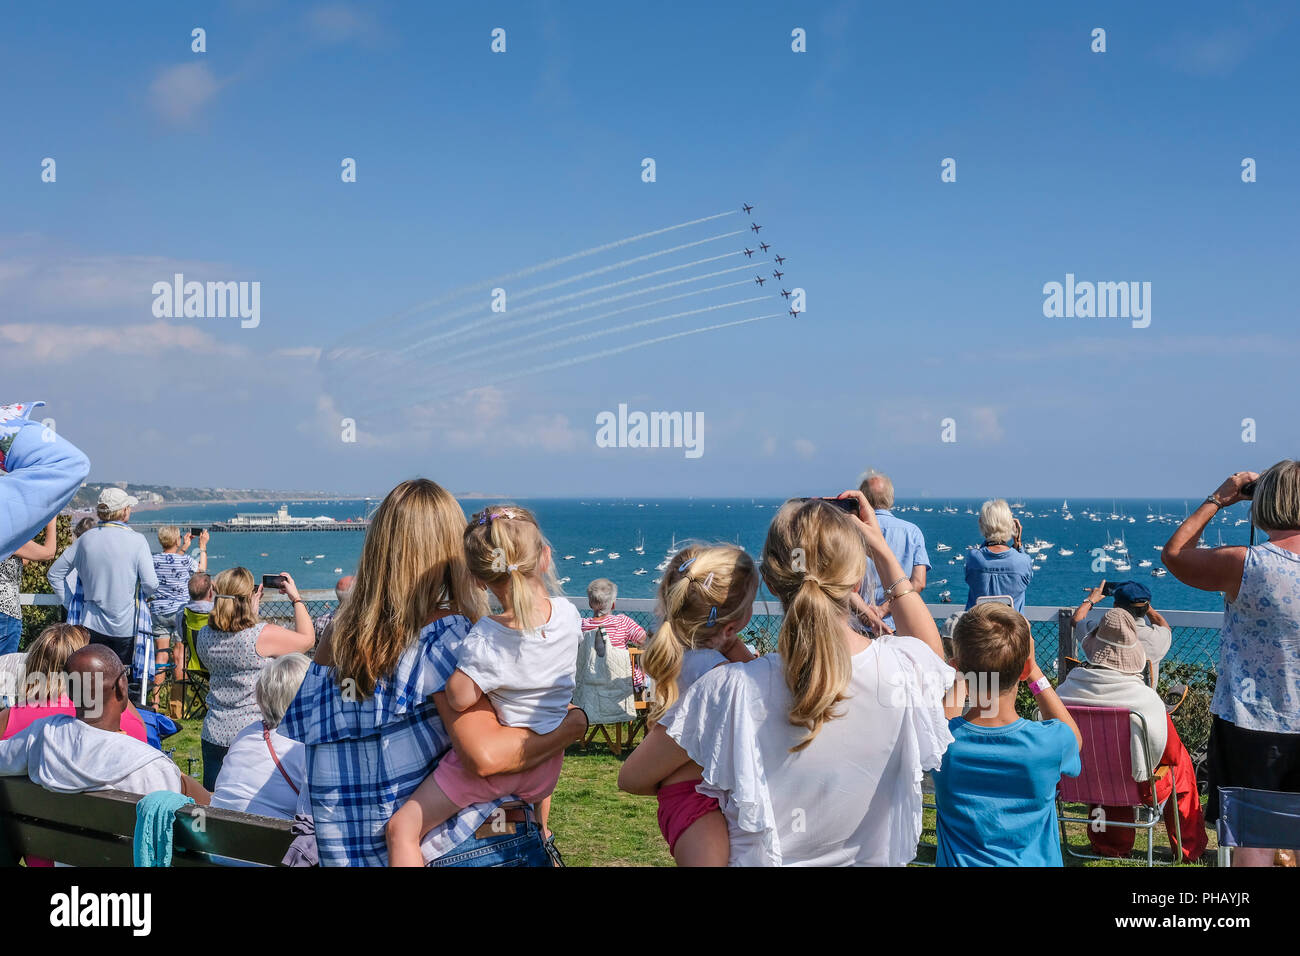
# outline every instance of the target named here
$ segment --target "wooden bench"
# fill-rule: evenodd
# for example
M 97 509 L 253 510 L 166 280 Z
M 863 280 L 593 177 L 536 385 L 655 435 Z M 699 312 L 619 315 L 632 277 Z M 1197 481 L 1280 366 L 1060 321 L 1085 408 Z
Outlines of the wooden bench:
M 133 863 L 133 838 L 139 794 L 108 790 L 69 795 L 48 791 L 24 777 L 0 777 L 0 865 L 16 866 L 20 857 L 29 854 L 76 866 L 132 867 Z M 188 805 L 177 812 L 172 866 L 228 866 L 213 860 L 213 855 L 245 863 L 278 866 L 293 839 L 290 821 L 219 809 Z

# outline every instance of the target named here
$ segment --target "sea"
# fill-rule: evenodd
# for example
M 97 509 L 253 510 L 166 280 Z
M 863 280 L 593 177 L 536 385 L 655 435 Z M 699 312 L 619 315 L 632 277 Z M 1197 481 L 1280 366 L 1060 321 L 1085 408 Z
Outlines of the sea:
M 685 541 L 735 542 L 757 558 L 779 499 L 706 499 L 547 498 L 514 500 L 535 513 L 551 545 L 563 591 L 584 606 L 586 584 L 600 576 L 615 581 L 623 598 L 652 598 L 667 558 Z M 1188 588 L 1170 575 L 1152 576 L 1160 566 L 1159 550 L 1195 503 L 1182 500 L 1108 499 L 1017 499 L 1012 507 L 1023 526 L 1023 543 L 1035 552 L 1035 573 L 1025 602 L 1030 605 L 1075 606 L 1100 579 L 1141 581 L 1151 589 L 1156 609 L 1222 610 L 1222 595 Z M 209 544 L 209 570 L 243 565 L 257 575 L 289 571 L 302 589 L 330 589 L 341 575 L 354 573 L 364 538 L 361 531 L 213 533 Z M 925 595 L 927 603 L 939 603 L 944 592 L 958 608 L 965 604 L 964 553 L 981 542 L 977 521 L 978 499 L 898 500 L 894 514 L 916 524 L 924 533 L 932 566 Z M 377 499 L 286 500 L 255 503 L 180 505 L 135 512 L 134 521 L 170 521 L 183 527 L 206 526 L 244 512 L 271 512 L 284 503 L 294 517 L 364 518 L 378 503 Z M 1202 539 L 1213 545 L 1248 545 L 1250 528 L 1245 504 L 1220 511 Z M 467 516 L 494 502 L 462 499 Z M 1127 548 L 1129 571 L 1114 567 L 1125 558 L 1121 548 Z

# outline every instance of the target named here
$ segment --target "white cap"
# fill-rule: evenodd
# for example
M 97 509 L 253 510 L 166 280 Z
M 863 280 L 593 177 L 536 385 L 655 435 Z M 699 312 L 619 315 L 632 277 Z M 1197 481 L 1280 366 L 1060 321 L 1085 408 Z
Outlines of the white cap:
M 118 487 L 107 487 L 101 493 L 98 500 L 99 506 L 110 512 L 116 512 L 139 504 L 139 500 Z

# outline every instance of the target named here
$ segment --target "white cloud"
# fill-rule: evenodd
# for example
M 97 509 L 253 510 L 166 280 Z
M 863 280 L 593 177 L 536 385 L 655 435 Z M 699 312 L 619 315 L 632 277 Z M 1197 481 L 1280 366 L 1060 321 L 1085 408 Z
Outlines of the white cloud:
M 0 343 L 7 345 L 6 359 L 15 363 L 34 362 L 71 362 L 92 354 L 127 355 L 138 357 L 154 357 L 176 351 L 193 352 L 208 356 L 218 355 L 239 357 L 245 354 L 245 349 L 219 343 L 215 338 L 194 325 L 179 325 L 160 320 L 154 322 L 112 327 L 100 325 L 67 325 L 44 323 L 18 323 L 0 324 Z
M 370 12 L 358 5 L 344 2 L 332 2 L 315 7 L 306 15 L 309 28 L 317 40 L 327 43 L 340 43 L 356 41 L 369 46 L 382 38 L 383 32 L 377 21 Z
M 37 254 L 9 259 L 0 264 L 0 306 L 10 315 L 34 309 L 59 313 L 109 309 L 126 309 L 143 318 L 152 318 L 153 284 L 158 281 L 171 281 L 175 273 L 183 273 L 192 278 L 237 278 L 229 265 L 156 256 L 105 255 L 93 256 L 66 256 L 55 250 L 40 250 Z
M 796 452 L 799 456 L 805 459 L 810 459 L 816 454 L 816 447 L 812 441 L 802 438 L 794 440 L 793 445 Z
M 194 62 L 166 68 L 157 74 L 149 88 L 150 102 L 159 115 L 171 123 L 184 124 L 193 120 L 203 106 L 215 97 L 222 86 L 205 62 Z

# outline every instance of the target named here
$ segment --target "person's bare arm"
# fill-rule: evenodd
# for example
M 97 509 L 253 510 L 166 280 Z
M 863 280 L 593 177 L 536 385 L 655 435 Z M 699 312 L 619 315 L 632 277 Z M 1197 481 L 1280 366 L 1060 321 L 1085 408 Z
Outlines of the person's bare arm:
M 1084 601 L 1077 607 L 1072 617 L 1072 623 L 1079 624 L 1104 597 L 1105 578 L 1100 585 L 1095 588 L 1091 589 Z
M 1220 509 L 1207 500 L 1199 506 L 1175 531 L 1162 550 L 1162 560 L 1167 569 L 1181 582 L 1201 590 L 1225 592 L 1229 600 L 1236 601 L 1248 549 L 1238 546 L 1202 549 L 1195 547 L 1202 532 Z M 1227 478 L 1214 494 L 1223 508 L 1245 499 L 1241 494 L 1241 488 L 1259 477 L 1254 472 L 1239 472 Z
M 623 764 L 618 776 L 618 788 L 625 792 L 640 795 L 654 795 L 662 781 L 690 762 L 690 756 L 667 733 L 662 724 L 655 726 Z
M 273 624 L 268 624 L 259 635 L 256 644 L 257 653 L 263 657 L 276 657 L 295 652 L 304 653 L 316 644 L 314 626 L 309 612 L 291 575 L 281 571 L 282 579 L 281 590 L 292 603 L 294 610 L 294 629 L 289 629 Z
M 197 561 L 197 572 L 205 572 L 207 569 L 208 556 L 207 551 L 207 546 L 209 539 L 209 533 L 206 529 L 201 532 L 199 539 L 200 555 Z
M 1147 616 L 1152 625 L 1158 627 L 1170 627 L 1167 621 L 1154 607 L 1148 607 Z
M 182 795 L 192 797 L 197 805 L 204 806 L 210 805 L 212 794 L 191 776 L 181 773 Z
M 918 593 L 923 592 L 926 586 L 928 569 L 925 565 L 914 565 L 910 579 L 913 587 Z
M 1075 722 L 1066 707 L 1057 694 L 1053 686 L 1049 682 L 1047 687 L 1036 696 L 1036 703 L 1044 718 L 1059 720 L 1067 725 L 1072 731 L 1080 748 L 1082 747 L 1082 736 Z M 1044 677 L 1042 670 L 1034 659 L 1028 678 L 1029 683 L 1033 683 Z M 1034 653 L 1034 646 L 1031 641 L 1031 660 Z
M 52 519 L 45 528 L 42 544 L 37 544 L 35 540 L 29 541 L 16 551 L 15 555 L 27 561 L 45 562 L 53 560 L 57 552 L 57 544 L 56 521 Z
M 483 697 L 483 693 L 476 682 L 462 671 L 457 669 L 448 680 L 445 689 L 446 700 L 449 706 L 457 712 L 464 712 Z
M 501 725 L 489 699 L 485 697 L 461 713 L 451 708 L 443 692 L 437 692 L 434 699 L 443 723 L 462 762 L 467 769 L 480 776 L 522 772 L 540 765 L 582 738 L 587 729 L 587 717 L 581 709 L 571 706 L 560 726 L 549 733 L 540 735 L 523 728 L 506 727 Z

